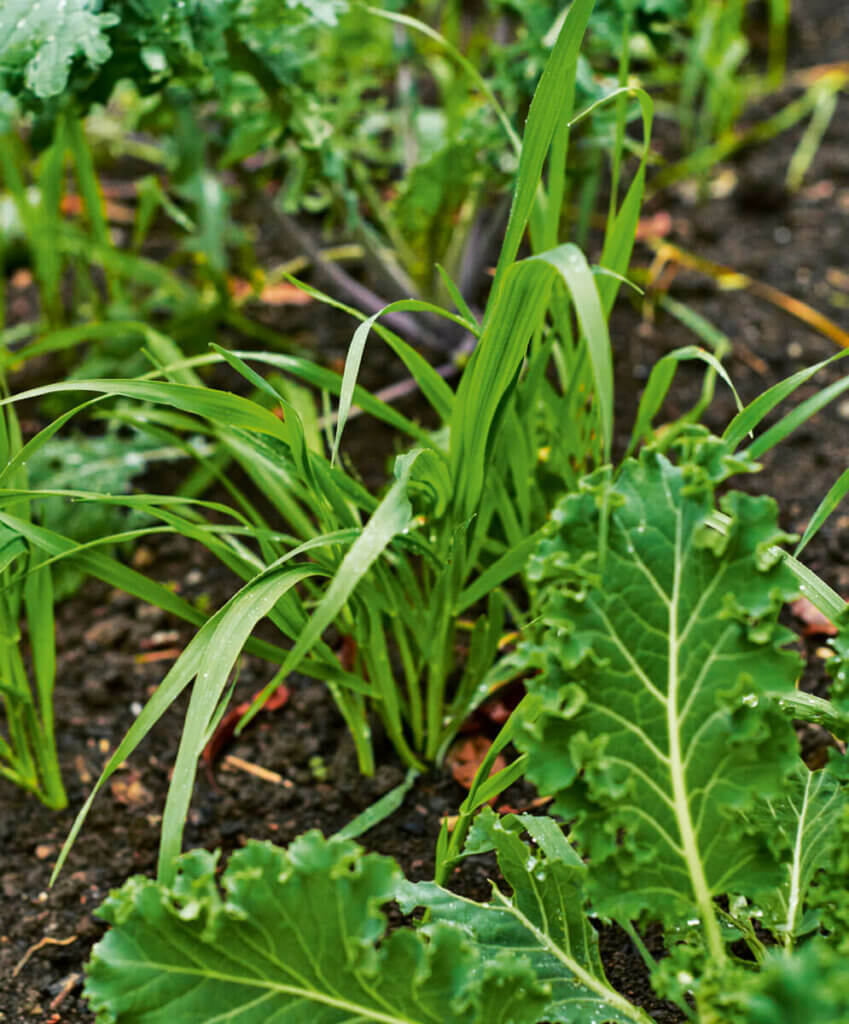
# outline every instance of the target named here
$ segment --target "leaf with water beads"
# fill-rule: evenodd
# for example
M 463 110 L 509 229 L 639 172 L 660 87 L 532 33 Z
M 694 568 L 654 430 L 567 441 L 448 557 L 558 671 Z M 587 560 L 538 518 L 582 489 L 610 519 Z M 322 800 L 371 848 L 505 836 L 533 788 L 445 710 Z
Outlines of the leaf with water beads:
M 555 810 L 574 823 L 571 834 L 590 863 L 587 887 L 595 910 L 627 921 L 647 912 L 668 922 L 700 918 L 712 956 L 722 960 L 725 945 L 713 909 L 713 898 L 732 891 L 752 895 L 772 889 L 784 875 L 775 848 L 745 814 L 760 800 L 777 794 L 798 760 L 796 736 L 776 705 L 782 694 L 793 694 L 800 659 L 784 648 L 793 636 L 776 622 L 781 604 L 799 591 L 776 546 L 786 536 L 777 528 L 774 502 L 731 492 L 720 503 L 730 523 L 724 535 L 707 525 L 714 508 L 712 476 L 693 460 L 677 467 L 655 450 L 645 450 L 639 461 L 627 460 L 615 482 L 600 474 L 560 504 L 556 524 L 534 569 L 542 588 L 543 637 L 531 654 L 543 672 L 528 684 L 546 700 L 545 713 L 516 740 L 529 755 L 529 775 L 543 792 L 555 794 Z

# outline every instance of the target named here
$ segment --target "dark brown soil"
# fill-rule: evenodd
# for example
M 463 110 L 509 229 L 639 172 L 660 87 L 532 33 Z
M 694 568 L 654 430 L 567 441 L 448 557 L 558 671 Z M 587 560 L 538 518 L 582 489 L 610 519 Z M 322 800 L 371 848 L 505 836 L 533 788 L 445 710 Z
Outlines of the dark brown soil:
M 170 663 L 168 651 L 183 648 L 191 633 L 187 627 L 123 594 L 91 583 L 58 610 L 59 678 L 55 700 L 60 753 L 71 809 L 56 815 L 2 780 L 0 789 L 0 1021 L 92 1022 L 81 995 L 83 964 L 103 928 L 92 913 L 108 892 L 132 874 L 154 872 L 163 800 L 180 733 L 183 708 L 171 711 L 97 801 L 54 889 L 47 888 L 51 867 L 76 812 L 102 767 Z M 801 127 L 728 163 L 729 194 L 696 204 L 681 189 L 655 198 L 648 212 L 667 211 L 673 220 L 670 240 L 702 257 L 727 264 L 812 305 L 849 331 L 849 97 L 844 96 L 800 194 L 788 196 L 781 183 Z M 330 835 L 403 778 L 390 748 L 379 750 L 380 769 L 373 781 L 356 774 L 349 738 L 326 692 L 317 684 L 295 680 L 287 707 L 260 718 L 227 752 L 278 773 L 285 781 L 276 784 L 221 763 L 213 784 L 200 773 L 186 831 L 186 845 L 233 850 L 250 837 L 284 843 L 313 826 Z M 720 292 L 708 277 L 681 271 L 670 291 L 725 332 L 735 345 L 726 367 L 745 402 L 793 371 L 833 353 L 835 344 L 747 291 Z M 778 497 L 784 527 L 800 531 L 826 491 L 845 467 L 849 441 L 849 403 L 837 402 L 799 430 L 765 461 L 765 471 L 745 484 Z M 441 816 L 455 812 L 464 792 L 447 774 L 436 770 L 419 780 L 399 812 L 362 838 L 367 848 L 395 856 L 413 880 L 432 878 L 434 844 Z M 619 446 L 624 448 L 645 376 L 661 354 L 698 339 L 660 311 L 653 323 L 625 302 L 612 321 L 616 353 Z M 169 538 L 151 546 L 149 571 L 190 598 L 208 597 L 215 606 L 231 594 L 232 581 L 186 543 Z M 849 37 L 849 6 L 824 1 L 797 6 L 791 63 L 796 67 L 845 58 Z M 625 935 L 614 929 L 602 929 L 602 950 L 611 981 L 663 1022 L 679 1021 L 680 1013 L 653 1000 L 642 963 Z M 849 594 L 849 516 L 838 511 L 806 552 L 806 561 L 840 592 Z M 452 880 L 464 893 L 484 899 L 493 865 L 475 857 Z M 683 366 L 666 410 L 671 417 L 687 408 L 698 393 L 702 377 L 691 364 Z M 269 679 L 265 664 L 247 656 L 242 664 L 238 693 L 249 695 Z M 720 430 L 734 412 L 730 397 L 720 384 L 706 422 Z M 839 375 L 836 369 L 812 381 L 803 398 Z M 822 674 L 814 654 L 809 686 L 819 686 Z M 640 249 L 637 260 L 648 266 L 652 254 Z M 163 660 L 140 660 L 159 650 Z M 526 790 L 510 797 L 527 801 Z

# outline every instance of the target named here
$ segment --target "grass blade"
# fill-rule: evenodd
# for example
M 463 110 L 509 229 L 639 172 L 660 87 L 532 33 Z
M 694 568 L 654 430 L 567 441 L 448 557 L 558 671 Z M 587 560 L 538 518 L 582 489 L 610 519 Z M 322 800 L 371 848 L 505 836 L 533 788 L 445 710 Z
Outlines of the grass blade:
M 493 293 L 497 291 L 506 270 L 514 262 L 534 204 L 545 160 L 559 120 L 570 115 L 563 108 L 563 96 L 574 81 L 581 44 L 595 0 L 574 0 L 565 18 L 558 38 L 535 91 L 530 107 L 522 145 L 516 188 L 513 196 L 507 228 L 496 271 Z
M 412 509 L 406 492 L 415 461 L 423 450 L 418 449 L 396 459 L 396 479 L 363 529 L 360 535 L 345 555 L 328 588 L 284 662 L 280 673 L 284 676 L 294 671 L 342 609 L 358 584 L 394 537 L 403 531 L 412 521 Z M 271 691 L 267 686 L 257 698 L 240 723 L 238 732 L 242 730 L 263 705 Z
M 183 829 L 187 818 L 198 761 L 206 743 L 210 723 L 217 710 L 229 676 L 254 627 L 295 584 L 315 573 L 315 568 L 303 567 L 274 571 L 250 583 L 229 601 L 212 629 L 199 646 L 195 684 L 186 717 L 163 816 L 157 878 L 163 883 L 172 884 L 176 869 L 176 860 L 181 851 Z M 191 659 L 194 668 L 195 655 Z
M 760 424 L 772 409 L 823 368 L 849 355 L 849 350 L 836 353 L 823 361 L 801 370 L 766 390 L 735 416 L 723 433 L 723 439 L 728 441 L 733 448 L 739 446 L 745 437 Z
M 798 557 L 802 551 L 837 507 L 849 490 L 849 469 L 846 469 L 841 475 L 822 500 L 808 523 L 802 536 L 794 551 L 794 557 Z

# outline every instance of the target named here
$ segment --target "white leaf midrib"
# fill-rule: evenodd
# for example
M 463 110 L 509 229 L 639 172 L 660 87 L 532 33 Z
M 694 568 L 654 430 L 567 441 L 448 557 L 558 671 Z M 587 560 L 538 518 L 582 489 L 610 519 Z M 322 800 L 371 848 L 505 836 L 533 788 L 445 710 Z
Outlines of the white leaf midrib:
M 682 748 L 678 704 L 680 682 L 679 663 L 681 644 L 678 627 L 678 615 L 683 565 L 682 535 L 683 531 L 682 512 L 678 507 L 675 516 L 675 536 L 672 592 L 669 605 L 668 651 L 666 708 L 669 751 L 669 770 L 672 786 L 674 811 L 684 851 L 684 858 L 712 957 L 719 964 L 725 960 L 724 945 L 713 908 L 711 892 L 707 882 L 690 811 L 685 775 L 686 769 Z

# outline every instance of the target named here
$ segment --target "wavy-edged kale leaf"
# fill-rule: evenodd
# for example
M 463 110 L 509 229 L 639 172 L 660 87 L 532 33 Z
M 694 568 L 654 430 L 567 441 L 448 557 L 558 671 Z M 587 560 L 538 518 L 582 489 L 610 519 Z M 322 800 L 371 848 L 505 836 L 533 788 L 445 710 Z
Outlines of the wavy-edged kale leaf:
M 628 460 L 613 482 L 605 469 L 586 481 L 581 493 L 570 495 L 555 510 L 550 533 L 529 569 L 540 585 L 543 630 L 540 645 L 525 647 L 526 656 L 543 670 L 529 687 L 544 696 L 548 708 L 516 741 L 530 754 L 528 774 L 542 791 L 556 796 L 555 810 L 574 823 L 571 834 L 591 863 L 587 886 L 595 910 L 618 919 L 634 919 L 646 913 L 669 924 L 702 921 L 711 957 L 724 960 L 724 939 L 714 909 L 714 898 L 731 892 L 750 896 L 776 888 L 784 878 L 779 836 L 765 837 L 748 815 L 760 800 L 779 796 L 798 759 L 795 732 L 776 707 L 776 696 L 792 692 L 800 659 L 783 647 L 793 636 L 776 622 L 782 603 L 797 593 L 797 586 L 775 546 L 787 537 L 777 527 L 774 501 L 731 492 L 720 502 L 731 523 L 724 536 L 706 524 L 715 502 L 710 474 L 691 462 L 678 468 L 656 450 L 646 449 L 638 461 Z
M 215 880 L 216 856 L 199 850 L 183 856 L 173 888 L 136 876 L 112 893 L 98 913 L 113 926 L 95 948 L 87 969 L 86 994 L 100 1021 L 197 1024 L 215 1019 L 250 1024 L 309 1022 L 313 1024 L 433 1024 L 536 1024 L 548 998 L 526 959 L 505 952 L 489 957 L 456 925 L 440 924 L 424 934 L 402 927 L 386 938 L 387 920 L 380 907 L 395 897 L 402 877 L 392 859 L 364 853 L 355 843 L 310 832 L 294 841 L 287 850 L 255 841 L 233 855 L 221 878 L 222 895 Z
M 19 75 L 28 89 L 42 100 L 62 93 L 67 84 L 72 62 L 76 57 L 84 58 L 90 68 L 98 68 L 109 60 L 112 52 L 106 31 L 120 22 L 117 14 L 102 11 L 103 4 L 98 0 L 6 0 L 0 7 L 0 78 Z
M 511 814 L 499 819 L 489 808 L 483 808 L 470 833 L 463 855 L 495 850 L 502 875 L 513 892 L 508 898 L 494 884 L 492 900 L 485 905 L 456 895 L 433 883 L 406 883 L 398 900 L 404 910 L 425 906 L 435 928 L 450 922 L 462 926 L 487 958 L 519 954 L 530 963 L 540 981 L 546 982 L 551 994 L 541 1019 L 556 1024 L 599 1024 L 605 1022 L 633 1022 L 649 1024 L 650 1018 L 613 989 L 605 976 L 598 949 L 597 936 L 584 910 L 586 867 L 565 838 L 559 825 L 550 818 Z M 520 838 L 526 830 L 533 844 Z

